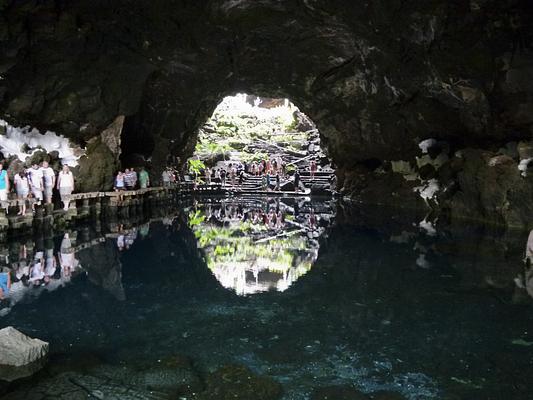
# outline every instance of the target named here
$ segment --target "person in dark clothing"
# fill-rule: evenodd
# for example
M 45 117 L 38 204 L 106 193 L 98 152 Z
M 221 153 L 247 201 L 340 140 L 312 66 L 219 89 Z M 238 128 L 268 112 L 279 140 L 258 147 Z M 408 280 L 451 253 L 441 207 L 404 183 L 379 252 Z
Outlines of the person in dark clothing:
M 297 192 L 299 191 L 300 179 L 300 175 L 298 170 L 296 170 L 294 174 L 294 188 L 295 192 Z
M 241 170 L 238 175 L 239 179 L 239 186 L 241 186 L 242 187 L 244 180 L 245 173 L 244 170 Z
M 275 191 L 280 191 L 280 176 L 278 172 L 275 177 L 276 186 L 275 187 Z

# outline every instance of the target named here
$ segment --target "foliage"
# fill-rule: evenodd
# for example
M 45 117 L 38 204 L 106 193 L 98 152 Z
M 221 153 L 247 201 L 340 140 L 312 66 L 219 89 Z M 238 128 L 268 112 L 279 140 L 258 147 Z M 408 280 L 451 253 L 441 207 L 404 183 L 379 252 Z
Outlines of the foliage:
M 265 151 L 259 151 L 258 140 L 273 143 L 278 143 L 285 148 L 298 150 L 302 142 L 306 142 L 309 136 L 305 133 L 296 131 L 298 121 L 295 115 L 295 109 L 294 105 L 276 107 L 269 109 L 254 107 L 248 104 L 238 103 L 232 103 L 231 99 L 225 98 L 206 123 L 206 129 L 201 130 L 198 139 L 198 143 L 195 150 L 195 154 L 210 165 L 224 159 L 228 159 L 231 151 L 231 158 L 235 157 L 242 162 L 250 162 L 268 159 L 269 155 Z
M 189 159 L 188 162 L 188 168 L 190 172 L 199 175 L 206 167 L 203 161 L 196 159 Z
M 205 221 L 206 217 L 205 216 L 200 210 L 197 210 L 194 212 L 189 213 L 189 225 L 191 228 L 197 226 L 201 224 Z

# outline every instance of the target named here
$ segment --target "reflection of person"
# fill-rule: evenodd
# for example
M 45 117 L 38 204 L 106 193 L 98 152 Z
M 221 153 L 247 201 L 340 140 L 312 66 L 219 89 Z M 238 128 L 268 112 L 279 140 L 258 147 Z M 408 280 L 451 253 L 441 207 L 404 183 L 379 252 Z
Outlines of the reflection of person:
M 164 188 L 165 187 L 169 187 L 171 183 L 171 174 L 168 169 L 167 167 L 166 169 L 164 169 L 161 175 L 162 180 Z
M 515 281 L 520 288 L 525 289 L 530 296 L 533 297 L 533 236 L 533 230 L 530 231 L 526 245 L 525 258 L 525 264 L 526 264 L 522 280 L 519 276 Z
M 0 300 L 2 300 L 8 296 L 11 286 L 11 280 L 9 272 L 0 272 Z
M 0 162 L 0 201 L 2 202 L 7 214 L 8 208 L 8 202 L 7 204 L 9 189 L 10 191 L 10 184 L 8 176 L 7 171 L 3 169 L 3 163 Z
M 117 240 L 117 246 L 119 251 L 120 251 L 124 250 L 125 244 L 125 237 L 122 233 L 118 235 Z
M 31 268 L 30 269 L 30 279 L 29 279 L 35 286 L 39 286 L 44 277 L 44 273 L 42 264 L 41 259 L 36 258 L 38 259 L 35 259 Z
M 70 201 L 71 195 L 74 189 L 74 178 L 72 173 L 67 165 L 63 165 L 63 169 L 58 175 L 57 183 L 57 187 L 60 193 L 61 199 L 64 205 L 64 211 L 68 210 Z
M 65 233 L 61 243 L 59 256 L 59 260 L 63 275 L 68 278 L 71 274 L 71 273 L 75 266 L 75 259 L 74 250 L 68 233 Z
M 45 252 L 45 267 L 44 269 L 45 281 L 49 281 L 55 274 L 57 269 L 57 264 L 56 259 L 53 252 L 53 249 L 46 249 Z

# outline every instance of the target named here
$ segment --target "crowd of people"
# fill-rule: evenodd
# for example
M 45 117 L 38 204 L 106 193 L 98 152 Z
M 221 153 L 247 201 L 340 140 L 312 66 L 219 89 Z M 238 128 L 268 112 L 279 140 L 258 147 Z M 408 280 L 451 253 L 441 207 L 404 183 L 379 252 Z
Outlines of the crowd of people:
M 118 171 L 115 177 L 114 184 L 114 190 L 117 191 L 144 189 L 148 188 L 150 185 L 150 177 L 148 173 L 144 167 L 141 167 L 138 173 L 134 168 L 127 168 L 123 171 Z
M 163 171 L 161 175 L 161 179 L 163 187 L 168 187 L 172 186 L 177 183 L 180 182 L 180 175 L 177 169 L 172 167 L 168 167 L 163 170 Z
M 205 168 L 204 172 L 204 176 L 206 184 L 219 183 L 224 187 L 229 186 L 233 189 L 242 189 L 242 186 L 247 176 L 257 177 L 261 177 L 261 188 L 264 192 L 269 190 L 280 191 L 282 188 L 282 182 L 290 180 L 286 170 L 286 164 L 278 155 L 267 160 L 262 160 L 258 162 L 244 163 L 232 162 L 216 168 Z M 297 167 L 292 175 L 292 180 L 294 187 L 294 191 L 298 192 L 302 187 L 300 172 Z M 317 165 L 315 160 L 310 160 L 309 167 L 312 180 L 317 170 Z
M 70 201 L 70 197 L 75 187 L 75 179 L 68 165 L 63 165 L 62 170 L 57 174 L 49 165 L 47 161 L 44 161 L 39 164 L 34 163 L 31 168 L 24 168 L 19 170 L 14 176 L 12 186 L 7 170 L 3 169 L 4 165 L 0 160 L 0 200 L 7 214 L 9 194 L 14 191 L 19 202 L 18 215 L 25 215 L 27 210 L 27 200 L 32 198 L 36 201 L 31 202 L 32 211 L 35 211 L 35 206 L 45 203 L 52 204 L 55 189 L 58 191 L 60 198 L 63 203 L 63 208 L 67 211 Z
M 224 202 L 214 205 L 209 204 L 205 205 L 205 222 L 215 222 L 219 223 L 234 222 L 250 223 L 254 225 L 262 225 L 268 230 L 278 231 L 284 229 L 288 226 L 298 227 L 313 232 L 318 228 L 319 218 L 315 213 L 312 207 L 304 212 L 304 216 L 300 212 L 300 207 L 297 203 L 290 209 L 278 201 L 273 201 L 272 203 L 270 199 L 265 203 L 258 205 L 246 205 L 240 202 Z

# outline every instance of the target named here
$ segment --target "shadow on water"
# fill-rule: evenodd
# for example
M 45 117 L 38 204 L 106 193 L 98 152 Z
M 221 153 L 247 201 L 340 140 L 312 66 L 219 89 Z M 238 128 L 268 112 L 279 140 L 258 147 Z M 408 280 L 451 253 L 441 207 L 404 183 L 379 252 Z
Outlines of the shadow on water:
M 215 198 L 186 203 L 177 211 L 134 224 L 112 223 L 97 233 L 84 228 L 49 240 L 11 242 L 3 252 L 4 272 L 12 275 L 11 289 L 3 303 L 0 327 L 11 325 L 27 334 L 51 342 L 49 365 L 31 378 L 3 386 L 5 399 L 47 398 L 54 389 L 56 398 L 87 398 L 87 394 L 136 398 L 221 398 L 228 393 L 240 393 L 240 398 L 273 399 L 357 398 L 356 389 L 377 398 L 380 390 L 410 399 L 528 398 L 533 346 L 533 315 L 531 311 L 531 272 L 526 259 L 531 257 L 532 239 L 525 233 L 491 232 L 470 228 L 452 231 L 400 218 L 386 210 L 353 208 L 315 199 Z M 118 396 L 127 389 L 138 397 Z M 55 258 L 56 268 L 52 271 L 50 258 Z

